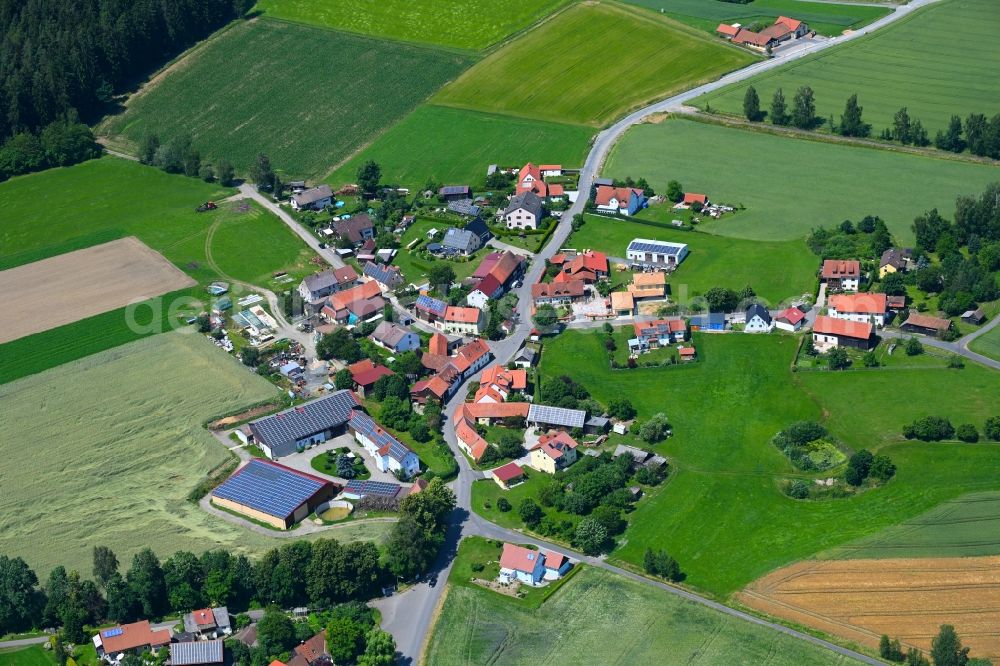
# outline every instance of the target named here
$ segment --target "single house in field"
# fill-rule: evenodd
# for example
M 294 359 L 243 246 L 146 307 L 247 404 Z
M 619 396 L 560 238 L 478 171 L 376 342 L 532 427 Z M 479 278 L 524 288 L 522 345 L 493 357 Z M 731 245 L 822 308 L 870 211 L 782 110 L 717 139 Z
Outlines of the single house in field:
M 302 520 L 315 510 L 318 505 L 336 495 L 339 488 L 330 481 L 264 459 L 254 458 L 238 470 L 212 492 L 211 499 L 213 504 L 283 530 Z
M 798 307 L 791 307 L 778 314 L 774 319 L 775 327 L 782 330 L 793 332 L 800 330 L 805 320 L 805 315 Z
M 299 285 L 298 292 L 305 302 L 315 303 L 335 293 L 357 285 L 359 280 L 359 276 L 353 267 L 348 264 L 341 268 L 333 268 L 307 276 Z
M 363 274 L 366 279 L 377 282 L 383 291 L 392 291 L 403 285 L 405 281 L 399 268 L 395 266 L 382 265 L 370 261 L 365 264 L 363 270 Z
M 446 201 L 458 200 L 471 198 L 471 190 L 469 186 L 465 185 L 452 185 L 441 187 L 438 192 L 438 195 Z
M 884 251 L 880 258 L 879 271 L 879 277 L 883 278 L 888 274 L 898 272 L 906 272 L 910 267 L 913 262 L 913 251 L 909 248 L 897 248 L 893 247 Z
M 626 250 L 626 257 L 630 262 L 645 267 L 674 269 L 685 259 L 688 254 L 688 244 L 637 238 L 631 241 Z
M 745 315 L 746 319 L 744 331 L 750 333 L 768 333 L 773 329 L 774 325 L 773 319 L 767 309 L 758 303 L 753 303 L 747 310 Z
M 393 322 L 382 321 L 376 328 L 370 337 L 376 344 L 395 353 L 400 353 L 415 350 L 420 347 L 420 339 L 417 334 Z
M 197 610 L 184 615 L 183 622 L 185 632 L 200 638 L 218 638 L 229 635 L 232 631 L 230 618 L 227 607 L 216 607 Z
M 498 468 L 492 470 L 491 475 L 493 479 L 502 489 L 506 490 L 524 480 L 524 472 L 520 465 L 514 462 L 511 462 Z
M 393 473 L 405 478 L 409 478 L 420 472 L 420 461 L 417 455 L 408 447 L 383 429 L 367 414 L 359 409 L 354 411 L 349 422 L 349 430 L 357 440 L 374 459 L 379 471 Z
M 563 197 L 566 193 L 562 184 L 549 184 L 544 181 L 545 177 L 561 175 L 562 169 L 560 165 L 546 165 L 536 166 L 529 162 L 521 168 L 518 174 L 515 189 L 515 195 L 520 195 L 526 193 L 531 193 L 542 199 L 554 199 Z
M 223 642 L 220 638 L 213 640 L 171 643 L 169 647 L 170 657 L 170 666 L 207 666 L 223 663 Z
M 648 205 L 643 190 L 637 188 L 623 187 L 616 187 L 599 185 L 596 189 L 595 198 L 595 203 L 598 210 L 603 212 L 627 215 L 633 215 Z
M 329 395 L 251 422 L 247 427 L 248 435 L 242 435 L 246 442 L 255 444 L 272 460 L 295 453 L 344 433 L 352 410 L 358 407 L 357 399 L 351 390 L 340 390 Z
M 577 459 L 577 442 L 565 432 L 561 431 L 552 434 L 542 435 L 529 451 L 529 465 L 539 471 L 552 474 L 573 464 Z
M 333 227 L 336 234 L 341 238 L 346 240 L 356 247 L 361 245 L 367 241 L 375 239 L 375 230 L 371 219 L 367 214 L 361 213 L 352 216 L 348 219 L 342 219 L 334 223 Z
M 502 578 L 506 578 L 511 581 L 516 580 L 527 585 L 536 585 L 541 582 L 545 574 L 544 555 L 539 551 L 512 544 L 504 543 L 500 560 L 500 574 Z
M 92 641 L 97 651 L 98 656 L 112 662 L 116 662 L 116 656 L 124 654 L 140 654 L 147 650 L 154 652 L 171 642 L 171 632 L 168 628 L 153 630 L 148 620 L 144 620 L 136 622 L 117 626 L 100 630 L 98 634 L 93 636 Z
M 873 324 L 845 320 L 823 315 L 817 317 L 813 325 L 813 342 L 816 349 L 823 352 L 835 347 L 848 347 L 865 350 L 873 349 L 876 343 L 875 330 Z
M 822 265 L 821 276 L 821 281 L 826 284 L 829 290 L 852 291 L 858 291 L 860 284 L 861 275 L 860 262 L 856 260 L 825 260 Z
M 961 318 L 964 322 L 975 325 L 980 325 L 986 320 L 986 316 L 982 308 L 977 308 L 979 309 L 967 311 L 961 315 Z
M 935 336 L 947 332 L 951 327 L 951 321 L 947 319 L 911 312 L 907 320 L 900 326 L 901 330 L 913 333 L 918 333 Z
M 544 429 L 554 429 L 563 430 L 582 429 L 585 425 L 587 413 L 583 410 L 565 408 L 535 404 L 531 404 L 527 416 L 527 425 Z
M 458 254 L 466 256 L 474 253 L 483 246 L 480 237 L 471 231 L 455 227 L 451 227 L 446 232 L 442 244 L 445 249 Z
M 869 322 L 878 327 L 884 327 L 887 310 L 887 296 L 882 293 L 857 293 L 855 294 L 836 294 L 831 296 L 828 301 L 828 314 L 833 317 L 850 321 Z
M 554 283 L 536 283 L 531 286 L 532 299 L 536 305 L 548 304 L 553 305 L 565 305 L 582 299 L 585 295 L 585 284 L 583 280 L 572 280 L 568 282 Z
M 539 223 L 543 216 L 542 200 L 534 192 L 528 191 L 512 197 L 510 203 L 503 213 L 503 218 L 508 229 L 537 229 Z
M 306 210 L 320 210 L 333 203 L 333 193 L 331 188 L 328 184 L 324 184 L 317 187 L 311 188 L 292 195 L 290 202 L 293 209 L 297 211 Z
M 697 204 L 701 206 L 707 206 L 710 200 L 706 194 L 696 193 L 689 193 L 685 192 L 681 204 L 684 206 L 689 208 Z

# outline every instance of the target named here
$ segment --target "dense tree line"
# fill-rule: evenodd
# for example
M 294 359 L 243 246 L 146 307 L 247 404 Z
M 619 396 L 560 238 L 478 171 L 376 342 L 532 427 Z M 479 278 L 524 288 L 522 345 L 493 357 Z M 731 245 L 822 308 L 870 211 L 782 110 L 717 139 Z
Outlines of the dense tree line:
M 377 595 L 381 585 L 400 578 L 409 579 L 428 570 L 444 538 L 444 520 L 455 504 L 454 494 L 437 478 L 420 493 L 406 497 L 400 505 L 401 518 L 393 530 L 384 554 L 373 542 L 340 543 L 336 540 L 296 541 L 268 551 L 257 562 L 222 551 L 210 551 L 200 555 L 181 550 L 162 562 L 150 548 L 136 553 L 125 573 L 112 549 L 98 545 L 93 551 L 92 580 L 59 565 L 42 582 L 22 558 L 0 557 L 0 635 L 35 628 L 61 627 L 62 639 L 76 643 L 87 640 L 85 628 L 107 621 L 123 623 L 143 619 L 156 619 L 170 613 L 185 612 L 208 605 L 224 605 L 235 611 L 247 610 L 253 602 L 264 606 L 328 608 L 352 600 L 365 600 Z
M 0 144 L 0 181 L 14 176 L 59 166 L 67 166 L 100 156 L 101 151 L 88 127 L 69 116 L 54 121 L 46 125 L 37 134 L 25 131 L 16 134 Z

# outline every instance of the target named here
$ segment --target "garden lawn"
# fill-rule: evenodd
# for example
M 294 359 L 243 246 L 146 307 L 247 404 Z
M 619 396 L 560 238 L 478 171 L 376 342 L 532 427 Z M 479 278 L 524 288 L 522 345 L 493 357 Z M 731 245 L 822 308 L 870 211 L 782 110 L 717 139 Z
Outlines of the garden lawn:
M 570 247 L 595 249 L 623 259 L 629 242 L 636 238 L 643 238 L 688 244 L 689 254 L 674 273 L 668 277 L 671 297 L 675 302 L 684 303 L 716 286 L 727 287 L 738 291 L 749 283 L 762 299 L 775 304 L 814 290 L 819 260 L 802 241 L 768 241 L 758 242 L 643 224 L 628 220 L 588 215 L 585 224 L 566 241 Z
M 555 121 L 601 126 L 648 101 L 668 96 L 673 92 L 688 89 L 756 60 L 749 54 L 688 27 L 637 8 L 607 3 L 577 4 L 485 58 L 436 95 L 434 101 L 446 105 Z
M 427 104 L 418 108 L 329 175 L 326 180 L 335 186 L 356 182 L 356 175 L 361 165 L 372 159 L 382 167 L 382 181 L 407 187 L 414 191 L 421 189 L 430 180 L 444 184 L 468 184 L 477 189 L 483 186 L 488 166 L 494 164 L 511 167 L 518 167 L 529 161 L 573 167 L 582 165 L 593 130 L 581 126 L 532 120 L 432 105 Z
M 543 18 L 567 0 L 538 0 L 528 3 L 509 0 L 425 0 L 418 2 L 407 0 L 384 0 L 361 2 L 346 0 L 259 0 L 255 8 L 267 16 L 404 41 L 424 42 L 452 48 L 478 50 L 491 45 Z
M 756 0 L 751 4 L 739 4 L 718 0 L 626 0 L 631 4 L 646 7 L 657 12 L 664 11 L 667 16 L 715 35 L 719 23 L 750 25 L 756 21 L 771 23 L 778 17 L 783 15 L 807 22 L 810 29 L 824 35 L 837 36 L 845 30 L 861 27 L 889 13 L 886 7 L 852 5 L 796 0 Z
M 40 645 L 34 645 L 29 647 L 12 650 L 0 650 L 0 666 L 58 666 L 51 652 L 46 650 Z
M 890 125 L 894 114 L 901 107 L 906 106 L 911 118 L 920 119 L 932 139 L 937 131 L 945 129 L 951 115 L 966 116 L 971 113 L 994 114 L 1000 106 L 1000 88 L 992 83 L 1000 66 L 1000 50 L 995 48 L 995 36 L 1000 28 L 1000 16 L 994 0 L 947 0 L 934 4 L 865 37 L 802 59 L 697 99 L 695 105 L 741 115 L 743 96 L 748 85 L 754 85 L 762 102 L 762 109 L 767 111 L 774 91 L 781 86 L 790 105 L 795 89 L 808 84 L 815 92 L 818 117 L 825 119 L 842 113 L 846 98 L 856 93 L 863 108 L 865 121 L 873 124 L 873 135 Z
M 164 141 L 187 131 L 205 160 L 229 159 L 243 175 L 259 152 L 265 153 L 284 178 L 319 176 L 404 116 L 440 86 L 468 66 L 468 57 L 420 47 L 383 41 L 280 21 L 261 20 L 239 23 L 192 50 L 126 103 L 126 111 L 101 123 L 97 131 L 123 150 L 132 150 L 146 133 L 154 132 Z
M 524 474 L 527 480 L 512 487 L 508 490 L 504 490 L 491 479 L 483 479 L 474 482 L 472 486 L 472 509 L 493 522 L 510 529 L 525 529 L 525 525 L 518 515 L 518 507 L 527 498 L 537 499 L 538 492 L 552 477 L 545 473 L 523 466 Z M 575 524 L 580 520 L 580 516 L 560 511 L 552 507 L 543 507 L 543 512 L 557 521 L 567 520 Z M 497 509 L 497 499 L 504 497 L 510 502 L 512 509 L 506 513 Z
M 493 250 L 482 248 L 469 257 L 450 259 L 429 259 L 415 252 L 425 247 L 429 241 L 426 234 L 430 230 L 436 228 L 440 233 L 434 241 L 440 242 L 444 231 L 454 224 L 438 220 L 419 218 L 401 235 L 400 248 L 392 263 L 400 268 L 407 283 L 419 284 L 433 264 L 440 262 L 449 264 L 456 275 L 456 282 L 460 282 L 474 273 L 483 256 Z M 422 242 L 411 251 L 406 249 L 410 242 L 419 238 Z
M 566 374 L 583 384 L 602 403 L 626 394 L 635 405 L 641 420 L 663 410 L 671 420 L 674 436 L 654 449 L 670 458 L 674 474 L 663 489 L 635 510 L 624 537 L 626 543 L 612 556 L 640 568 L 646 547 L 667 549 L 678 560 L 691 585 L 723 599 L 766 572 L 897 524 L 968 491 L 1000 489 L 994 470 L 1000 462 L 1000 444 L 915 443 L 901 440 L 902 425 L 929 413 L 947 416 L 955 423 L 981 423 L 995 411 L 1000 398 L 1000 379 L 995 372 L 969 363 L 964 370 L 937 369 L 875 372 L 790 372 L 790 366 L 798 341 L 795 337 L 695 334 L 700 363 L 680 367 L 610 371 L 598 333 L 567 331 L 546 344 L 541 367 L 542 378 Z M 770 441 L 774 434 L 796 420 L 822 420 L 836 438 L 852 449 L 868 448 L 887 454 L 899 468 L 896 476 L 884 487 L 846 500 L 796 501 L 781 494 L 779 480 L 801 476 Z
M 1000 360 L 1000 326 L 999 326 L 976 338 L 969 344 L 969 348 L 973 351 L 996 360 Z
M 90 552 L 94 545 L 111 545 L 122 562 L 129 562 L 134 553 L 148 545 L 163 558 L 182 548 L 198 553 L 212 548 L 254 554 L 284 542 L 280 539 L 264 536 L 208 514 L 186 496 L 212 470 L 232 456 L 201 426 L 204 421 L 274 397 L 277 390 L 199 335 L 173 333 L 155 336 L 0 387 L 0 474 L 5 492 L 0 497 L 0 553 L 23 557 L 44 578 L 51 567 L 62 563 L 68 570 L 90 571 Z M 343 540 L 381 537 L 386 526 L 358 524 L 321 534 Z
M 659 124 L 646 124 L 630 129 L 610 154 L 604 174 L 610 177 L 644 177 L 661 193 L 669 180 L 678 180 L 686 191 L 706 193 L 712 201 L 747 208 L 701 224 L 698 228 L 717 234 L 757 240 L 784 240 L 806 237 L 813 228 L 838 226 L 844 219 L 858 220 L 868 214 L 881 216 L 899 244 L 913 243 L 912 219 L 935 206 L 950 218 L 957 196 L 978 193 L 988 184 L 1000 178 L 1000 170 L 995 167 L 773 135 L 686 120 L 668 120 Z M 767 155 L 766 168 L 758 168 L 744 160 L 732 159 L 734 155 Z
M 524 608 L 520 603 L 490 590 L 451 583 L 440 615 L 429 641 L 427 663 L 444 666 L 489 663 L 520 664 L 555 663 L 650 664 L 725 663 L 729 664 L 814 665 L 858 663 L 797 639 L 726 615 L 661 590 L 606 571 L 586 567 L 568 581 L 537 610 Z

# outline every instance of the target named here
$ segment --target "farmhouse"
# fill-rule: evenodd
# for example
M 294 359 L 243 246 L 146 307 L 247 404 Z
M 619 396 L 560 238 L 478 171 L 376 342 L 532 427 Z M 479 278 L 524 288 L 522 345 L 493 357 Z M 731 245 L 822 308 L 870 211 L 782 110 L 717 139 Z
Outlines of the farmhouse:
M 656 271 L 647 273 L 635 273 L 627 290 L 638 300 L 648 298 L 659 299 L 664 297 L 666 293 L 666 276 L 665 272 Z
M 490 389 L 494 392 L 501 395 L 503 401 L 513 392 L 523 392 L 527 387 L 527 372 L 523 369 L 508 369 L 500 364 L 496 364 L 484 370 L 480 378 L 480 389 Z M 475 402 L 483 402 L 478 393 Z
M 169 649 L 171 666 L 204 666 L 223 663 L 223 642 L 220 638 L 215 640 L 195 641 L 171 643 Z
M 553 305 L 568 304 L 579 300 L 585 296 L 585 284 L 583 280 L 572 280 L 567 282 L 537 283 L 531 286 L 532 299 L 536 305 L 549 304 Z
M 365 264 L 363 270 L 363 274 L 366 279 L 377 282 L 383 291 L 393 291 L 402 285 L 405 281 L 398 267 L 382 265 L 370 261 Z
M 823 315 L 817 317 L 813 325 L 813 342 L 817 350 L 824 351 L 836 347 L 849 347 L 866 350 L 872 349 L 876 345 L 875 330 L 872 324 L 845 320 Z
M 383 429 L 367 414 L 360 410 L 354 410 L 349 423 L 349 429 L 356 439 L 374 459 L 380 471 L 393 473 L 405 478 L 411 477 L 419 472 L 420 466 L 420 461 L 417 455 L 408 447 Z
M 773 319 L 776 327 L 782 330 L 793 332 L 800 330 L 805 319 L 805 314 L 798 308 L 794 307 L 790 307 L 779 314 Z
M 183 618 L 184 632 L 200 638 L 218 638 L 229 635 L 232 631 L 230 616 L 226 607 L 200 609 L 186 614 Z
M 212 502 L 219 506 L 283 530 L 307 517 L 318 505 L 334 496 L 339 488 L 332 483 L 316 476 L 298 471 L 271 461 L 255 458 L 239 469 L 212 492 Z
M 349 242 L 356 247 L 369 240 L 374 240 L 375 234 L 374 226 L 371 219 L 367 214 L 361 213 L 339 221 L 335 222 L 333 226 L 336 234 L 341 238 Z
M 898 272 L 906 272 L 913 261 L 913 251 L 909 248 L 897 248 L 893 247 L 884 251 L 880 258 L 879 271 L 879 277 L 883 278 L 888 274 Z
M 171 632 L 168 628 L 153 630 L 148 620 L 143 620 L 136 622 L 104 629 L 92 637 L 92 641 L 99 656 L 113 662 L 117 655 L 132 653 L 139 654 L 147 650 L 155 652 L 161 647 L 171 642 Z
M 929 335 L 937 335 L 948 331 L 951 327 L 951 321 L 947 319 L 911 312 L 908 318 L 900 327 L 904 331 Z
M 676 268 L 688 254 L 688 248 L 687 244 L 636 238 L 631 241 L 627 248 L 626 257 L 630 262 L 646 267 L 658 268 L 663 267 L 670 269 Z
M 647 205 L 647 200 L 642 189 L 635 188 L 600 185 L 596 187 L 595 202 L 598 211 L 628 215 L 633 215 Z
M 386 303 L 381 293 L 381 288 L 377 282 L 369 281 L 346 290 L 334 293 L 329 299 L 327 304 L 322 308 L 321 312 L 326 319 L 332 322 L 351 324 L 355 324 L 383 311 Z
M 321 443 L 343 433 L 351 413 L 358 405 L 356 398 L 351 390 L 341 390 L 332 394 L 257 420 L 248 424 L 249 436 L 246 443 L 253 443 L 260 447 L 268 458 L 275 459 L 289 455 L 315 444 Z
M 466 298 L 467 305 L 486 310 L 489 299 L 500 298 L 511 286 L 518 279 L 523 276 L 525 263 L 522 258 L 508 251 L 501 253 L 491 253 L 487 272 L 478 280 L 475 287 Z
M 350 480 L 344 487 L 341 496 L 346 499 L 358 500 L 368 497 L 378 497 L 392 499 L 398 497 L 403 487 L 397 483 L 382 482 L 367 480 Z
M 328 184 L 324 184 L 317 187 L 311 188 L 292 195 L 290 202 L 293 209 L 297 211 L 304 210 L 320 210 L 333 203 L 333 193 L 331 188 Z
M 562 272 L 555 279 L 566 282 L 576 279 L 582 280 L 587 284 L 593 283 L 608 276 L 609 272 L 609 266 L 606 254 L 596 251 L 589 251 L 577 255 L 563 263 Z
M 610 303 L 612 312 L 617 316 L 631 316 L 635 314 L 636 310 L 635 301 L 632 293 L 625 291 L 615 291 L 610 294 Z
M 529 408 L 526 421 L 529 426 L 558 429 L 563 430 L 582 429 L 586 421 L 586 411 L 550 406 L 531 404 Z
M 686 207 L 690 207 L 696 204 L 703 206 L 708 206 L 709 200 L 707 195 L 699 193 L 684 193 L 681 204 Z
M 417 349 L 420 345 L 420 339 L 417 334 L 392 322 L 383 321 L 376 328 L 370 337 L 376 344 L 395 353 L 400 353 Z
M 445 249 L 455 253 L 467 256 L 473 254 L 482 246 L 482 242 L 479 236 L 467 229 L 461 229 L 453 227 L 446 231 L 442 244 Z
M 828 314 L 835 318 L 866 323 L 870 322 L 879 327 L 883 327 L 885 323 L 885 318 L 887 311 L 887 298 L 885 294 L 879 293 L 859 293 L 855 294 L 836 294 L 831 296 L 828 302 Z
M 453 414 L 453 418 L 455 425 L 456 440 L 460 448 L 477 463 L 490 445 L 478 433 L 475 428 L 475 419 L 467 412 L 470 405 L 463 403 L 458 406 Z
M 734 43 L 762 50 L 779 44 L 790 39 L 802 37 L 809 32 L 808 25 L 804 22 L 784 16 L 780 16 L 775 23 L 758 33 L 741 28 L 731 39 Z M 729 31 L 720 26 L 716 30 L 725 36 Z
M 529 465 L 536 470 L 551 474 L 572 464 L 578 459 L 576 450 L 578 443 L 565 432 L 560 431 L 554 434 L 542 435 L 536 444 L 532 446 L 529 452 Z
M 825 260 L 822 265 L 821 280 L 830 290 L 851 291 L 858 292 L 861 276 L 860 262 L 856 260 Z
M 744 331 L 750 333 L 768 333 L 773 329 L 774 323 L 770 314 L 766 308 L 759 304 L 753 303 L 747 310 L 745 314 L 745 322 Z
M 445 316 L 435 324 L 447 333 L 475 335 L 480 335 L 487 322 L 487 316 L 484 311 L 474 307 L 447 306 Z
M 363 397 L 367 395 L 371 390 L 376 382 L 383 376 L 390 376 L 394 374 L 393 372 L 383 365 L 376 365 L 371 359 L 364 359 L 346 367 L 351 374 L 353 382 Z
M 358 284 L 359 276 L 353 267 L 348 264 L 341 268 L 333 268 L 307 276 L 299 285 L 298 292 L 303 299 L 310 303 L 314 303 L 335 293 L 349 288 Z
M 429 296 L 425 294 L 421 294 L 417 299 L 415 303 L 414 310 L 417 318 L 432 324 L 445 317 L 448 306 L 445 302 Z
M 739 33 L 740 29 L 739 24 L 734 24 L 732 25 L 720 23 L 715 32 L 720 36 L 727 39 L 732 39 Z
M 438 191 L 438 195 L 447 201 L 463 199 L 469 198 L 471 195 L 470 187 L 465 185 L 442 186 Z
M 491 475 L 493 479 L 502 489 L 506 490 L 524 480 L 524 472 L 520 465 L 514 462 L 510 462 L 502 466 L 491 471 Z
M 508 229 L 537 229 L 539 222 L 543 216 L 542 200 L 532 191 L 527 191 L 512 197 L 510 203 L 503 213 L 503 218 Z

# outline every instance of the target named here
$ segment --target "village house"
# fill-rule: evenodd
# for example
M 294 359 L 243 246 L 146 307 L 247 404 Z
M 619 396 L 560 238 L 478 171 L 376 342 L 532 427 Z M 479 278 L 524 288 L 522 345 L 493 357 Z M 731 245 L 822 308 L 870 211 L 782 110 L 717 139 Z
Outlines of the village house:
M 415 350 L 420 347 L 420 339 L 417 334 L 393 322 L 382 321 L 370 336 L 373 342 L 395 354 Z
M 344 324 L 356 324 L 384 311 L 386 302 L 382 296 L 379 284 L 373 281 L 369 281 L 343 291 L 337 292 L 330 296 L 327 303 L 321 310 L 322 315 L 329 321 Z
M 531 191 L 527 191 L 522 193 L 514 195 L 502 215 L 508 229 L 537 229 L 538 225 L 544 214 L 541 198 Z
M 509 581 L 516 581 L 533 586 L 541 583 L 545 575 L 545 556 L 539 551 L 508 543 L 504 543 L 500 560 L 500 577 Z
M 381 289 L 385 292 L 393 291 L 403 285 L 405 281 L 399 268 L 395 266 L 382 265 L 369 261 L 363 266 L 363 274 L 365 279 L 378 283 Z
M 882 278 L 891 273 L 908 271 L 913 261 L 913 251 L 909 248 L 897 248 L 893 247 L 886 250 L 881 255 L 879 267 L 879 277 Z
M 333 193 L 331 188 L 328 184 L 324 184 L 317 187 L 311 188 L 292 195 L 290 201 L 292 208 L 297 211 L 306 210 L 321 210 L 327 206 L 333 205 Z
M 623 187 L 616 187 L 601 185 L 596 187 L 595 200 L 596 209 L 603 212 L 627 215 L 633 215 L 647 206 L 647 200 L 642 189 Z
M 360 410 L 354 410 L 348 424 L 349 430 L 355 438 L 374 459 L 377 467 L 380 471 L 396 474 L 403 478 L 409 478 L 419 473 L 420 469 L 420 461 L 417 455 L 408 447 L 383 429 L 367 414 Z
M 501 402 L 506 400 L 511 393 L 523 393 L 527 387 L 527 372 L 523 369 L 509 369 L 499 364 L 496 364 L 485 369 L 480 378 L 480 391 L 489 390 L 489 394 L 483 392 L 482 400 L 478 391 L 474 402 L 481 402 L 488 401 Z M 494 399 L 497 394 L 502 398 L 498 401 Z
M 805 315 L 798 307 L 790 307 L 777 315 L 774 319 L 774 323 L 776 328 L 790 332 L 795 332 L 800 330 L 805 320 Z
M 459 447 L 476 462 L 480 460 L 490 445 L 480 436 L 475 427 L 476 421 L 468 412 L 469 404 L 463 403 L 458 406 L 453 414 L 453 421 L 455 425 L 456 440 Z
M 524 480 L 524 470 L 516 462 L 511 462 L 491 471 L 491 477 L 502 489 L 507 490 L 516 485 Z
M 674 269 L 688 256 L 688 248 L 687 244 L 636 238 L 629 243 L 626 252 L 626 258 L 634 264 L 645 267 Z
M 635 273 L 628 287 L 628 290 L 636 300 L 649 299 L 661 299 L 665 297 L 666 293 L 666 273 L 659 271 L 649 272 Z
M 860 286 L 861 274 L 860 262 L 856 260 L 844 260 L 828 259 L 823 262 L 821 273 L 821 281 L 826 284 L 829 290 L 838 291 L 858 291 Z
M 609 274 L 609 265 L 606 253 L 595 251 L 587 251 L 570 258 L 564 257 L 561 273 L 555 277 L 555 281 L 568 282 L 574 280 L 582 280 L 588 284 L 592 284 L 598 280 L 606 278 Z
M 438 195 L 446 201 L 466 199 L 471 197 L 471 190 L 469 186 L 465 185 L 442 186 L 438 191 Z
M 522 402 L 479 402 L 479 403 L 466 403 L 466 417 L 475 423 L 487 426 L 494 425 L 507 419 L 527 418 L 530 404 Z
M 804 22 L 780 15 L 772 25 L 759 32 L 756 32 L 741 28 L 736 33 L 730 37 L 733 43 L 746 46 L 760 50 L 764 50 L 794 38 L 800 38 L 809 32 L 808 25 Z M 719 25 L 716 32 L 724 36 L 729 36 L 732 26 Z
M 548 165 L 536 166 L 529 162 L 519 170 L 515 187 L 515 195 L 531 193 L 542 199 L 549 198 L 562 198 L 565 194 L 564 187 L 560 184 L 549 184 L 544 181 L 545 177 L 562 174 L 561 165 Z
M 285 666 L 334 666 L 327 649 L 326 636 L 325 630 L 294 647 L 291 652 L 291 657 Z
M 555 305 L 566 305 L 584 298 L 586 293 L 584 280 L 572 280 L 568 282 L 538 283 L 531 285 L 532 299 L 536 306 L 544 304 Z
M 526 264 L 523 258 L 508 251 L 500 253 L 492 253 L 484 260 L 484 264 L 489 258 L 488 269 L 484 275 L 477 271 L 480 276 L 474 288 L 466 298 L 467 305 L 484 310 L 488 309 L 488 300 L 500 298 L 523 276 Z M 473 279 L 478 279 L 474 273 Z
M 511 361 L 517 368 L 529 369 L 537 363 L 538 353 L 534 348 L 526 346 L 521 348 Z
M 774 323 L 768 310 L 758 303 L 754 303 L 746 310 L 745 319 L 744 331 L 750 333 L 769 333 L 774 327 Z
M 446 209 L 450 212 L 467 217 L 476 217 L 480 214 L 481 210 L 479 206 L 475 204 L 471 198 L 449 201 Z
M 333 223 L 333 228 L 336 234 L 341 238 L 349 242 L 356 247 L 370 240 L 374 241 L 375 235 L 375 230 L 371 219 L 366 213 L 360 213 L 349 217 L 349 219 L 342 219 Z
M 683 319 L 677 318 L 671 318 L 633 324 L 635 337 L 645 348 L 653 348 L 666 347 L 674 343 L 685 341 L 686 333 L 686 325 Z
M 445 302 L 422 293 L 417 299 L 414 306 L 414 311 L 417 318 L 430 324 L 434 324 L 445 317 L 448 306 Z
M 376 365 L 371 359 L 364 359 L 346 367 L 351 374 L 354 385 L 363 398 L 366 396 L 381 377 L 395 374 L 382 364 Z
M 900 325 L 900 329 L 907 332 L 924 334 L 934 336 L 942 334 L 948 331 L 952 325 L 950 320 L 914 312 L 911 312 L 905 322 Z
M 876 344 L 875 330 L 872 324 L 846 320 L 822 315 L 817 317 L 813 325 L 813 342 L 816 349 L 823 352 L 835 347 L 848 347 L 865 350 L 871 350 Z
M 487 322 L 487 314 L 481 309 L 473 307 L 447 306 L 445 316 L 436 322 L 436 326 L 447 333 L 466 335 L 480 335 Z
M 560 431 L 553 434 L 542 435 L 529 451 L 529 464 L 532 468 L 545 473 L 552 474 L 573 464 L 577 459 L 577 442 L 565 432 Z
M 183 620 L 184 632 L 199 639 L 212 639 L 227 636 L 232 632 L 230 616 L 226 607 L 200 609 L 184 615 Z
M 116 664 L 118 655 L 127 654 L 139 654 L 148 650 L 154 653 L 160 648 L 170 643 L 172 634 L 169 628 L 154 630 L 147 619 L 137 622 L 116 626 L 102 630 L 97 634 L 93 636 L 92 641 L 97 651 L 98 656 Z
M 854 294 L 835 294 L 829 298 L 827 307 L 829 316 L 850 321 L 865 322 L 873 323 L 877 327 L 884 327 L 887 310 L 887 298 L 885 294 L 879 293 L 858 293 Z
M 696 360 L 696 349 L 693 347 L 679 347 L 678 352 L 679 356 L 682 362 L 687 362 Z
M 636 314 L 636 309 L 635 300 L 631 292 L 623 291 L 610 292 L 610 304 L 611 310 L 615 316 L 624 317 L 632 316 Z
M 315 303 L 337 292 L 353 287 L 359 283 L 359 276 L 353 267 L 348 264 L 341 268 L 333 268 L 307 276 L 303 279 L 298 288 L 298 293 L 306 302 Z
M 442 245 L 445 249 L 457 254 L 467 256 L 475 253 L 482 245 L 482 241 L 478 235 L 467 229 L 462 229 L 455 227 L 451 227 L 446 232 L 442 241 Z
M 359 405 L 353 392 L 345 389 L 337 391 L 329 395 L 251 422 L 244 428 L 235 432 L 244 443 L 257 445 L 267 457 L 273 460 L 295 453 L 343 434 L 351 413 Z

